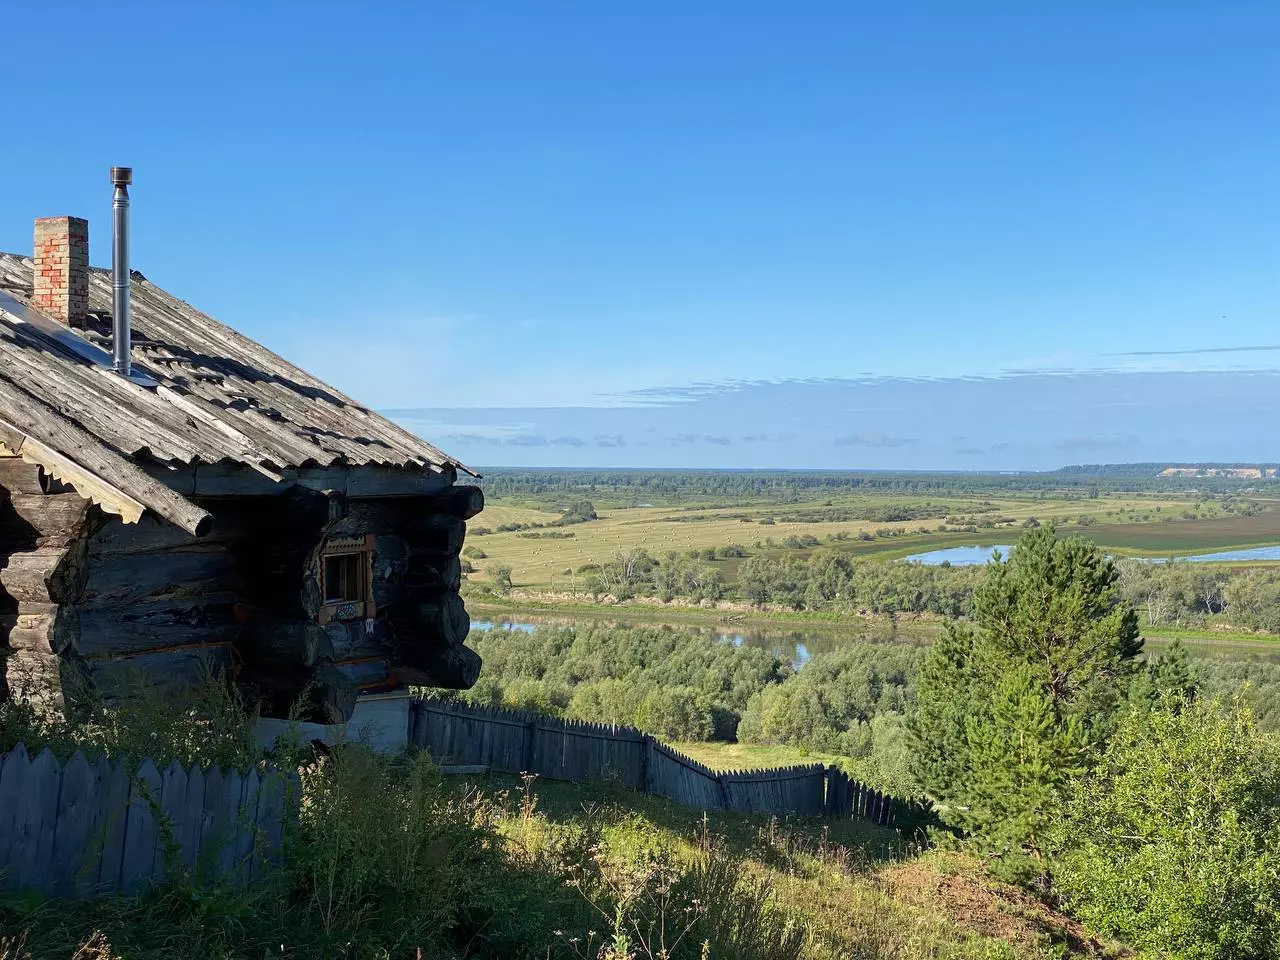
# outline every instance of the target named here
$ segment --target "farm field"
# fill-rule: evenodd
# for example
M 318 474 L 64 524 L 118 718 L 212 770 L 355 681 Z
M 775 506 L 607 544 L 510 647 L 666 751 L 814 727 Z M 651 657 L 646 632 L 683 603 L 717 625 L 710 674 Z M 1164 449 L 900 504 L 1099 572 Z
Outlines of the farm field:
M 1122 524 L 1100 523 L 1088 529 L 1087 535 L 1101 546 L 1115 549 L 1127 554 L 1154 556 L 1201 553 L 1227 549 L 1269 545 L 1280 542 L 1280 509 L 1269 504 L 1252 516 L 1228 516 L 1189 521 L 1181 520 L 1165 523 Z
M 643 549 L 654 555 L 739 545 L 751 554 L 808 556 L 809 549 L 783 547 L 787 538 L 816 538 L 822 546 L 850 554 L 889 560 L 945 547 L 999 543 L 1016 537 L 1024 523 L 1055 521 L 1065 533 L 1081 532 L 1120 554 L 1157 556 L 1280 543 L 1280 508 L 1268 504 L 1254 516 L 1226 516 L 1219 505 L 1187 497 L 1119 494 L 1090 499 L 964 496 L 866 496 L 781 505 L 775 502 L 633 507 L 597 504 L 599 519 L 548 529 L 560 516 L 550 505 L 492 498 L 473 523 L 468 545 L 474 580 L 484 582 L 498 565 L 509 567 L 515 587 L 544 592 L 575 592 L 580 586 L 579 567 L 606 562 L 618 553 Z M 934 515 L 925 520 L 816 519 L 841 513 L 866 513 L 893 507 Z M 542 524 L 544 529 L 500 530 L 515 524 Z M 1164 519 L 1194 512 L 1197 520 Z M 737 573 L 731 559 L 725 565 L 726 577 Z M 948 518 L 978 523 L 947 523 Z

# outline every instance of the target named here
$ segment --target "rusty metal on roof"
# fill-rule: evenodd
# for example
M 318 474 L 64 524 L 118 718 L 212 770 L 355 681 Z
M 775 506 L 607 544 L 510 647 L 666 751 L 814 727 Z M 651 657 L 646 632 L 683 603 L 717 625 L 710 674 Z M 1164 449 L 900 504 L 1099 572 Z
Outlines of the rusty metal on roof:
M 296 468 L 377 465 L 441 473 L 472 470 L 416 436 L 299 369 L 257 343 L 163 291 L 137 273 L 133 274 L 133 361 L 138 377 L 121 378 L 95 359 L 97 352 L 110 356 L 112 275 L 105 269 L 90 270 L 88 317 L 73 332 L 48 333 L 47 324 L 24 322 L 23 307 L 29 310 L 34 262 L 29 258 L 0 252 L 0 420 L 85 467 L 67 437 L 90 438 L 106 449 L 96 453 L 123 457 L 131 463 L 196 464 L 237 463 L 278 479 L 281 471 Z M 125 493 L 165 515 L 148 501 L 146 489 L 126 489 Z

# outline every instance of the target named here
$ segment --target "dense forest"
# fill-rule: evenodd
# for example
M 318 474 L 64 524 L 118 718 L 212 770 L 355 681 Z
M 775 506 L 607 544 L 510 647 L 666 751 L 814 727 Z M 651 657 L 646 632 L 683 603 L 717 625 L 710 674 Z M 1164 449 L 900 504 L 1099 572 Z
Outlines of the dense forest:
M 703 500 L 768 500 L 785 503 L 838 494 L 875 493 L 903 493 L 936 495 L 989 492 L 1007 494 L 1052 492 L 1059 497 L 1093 497 L 1105 492 L 1185 493 L 1189 491 L 1228 493 L 1276 486 L 1277 479 L 1244 479 L 1222 476 L 1161 476 L 1168 464 L 1134 464 L 1130 465 L 1077 466 L 1051 472 L 989 473 L 946 472 L 731 470 L 681 470 L 561 468 L 485 468 L 482 483 L 488 497 L 542 499 L 586 496 L 617 503 L 674 503 Z

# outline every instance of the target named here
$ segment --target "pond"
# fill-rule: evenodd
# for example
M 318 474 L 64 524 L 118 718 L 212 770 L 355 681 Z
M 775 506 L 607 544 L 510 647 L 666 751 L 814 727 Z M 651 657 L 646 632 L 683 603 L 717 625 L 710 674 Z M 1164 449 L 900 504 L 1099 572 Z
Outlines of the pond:
M 1261 547 L 1222 551 L 1213 553 L 1181 556 L 1170 558 L 1152 558 L 1152 562 L 1161 563 L 1166 562 L 1170 559 L 1195 562 L 1237 561 L 1280 560 L 1280 546 L 1266 546 Z
M 905 560 L 930 565 L 939 565 L 945 563 L 955 566 L 982 565 L 988 562 L 994 551 L 999 551 L 1003 557 L 1007 557 L 1011 548 L 1007 545 L 989 546 L 968 546 L 940 549 L 907 556 Z M 1280 545 L 1229 550 L 1210 553 L 1147 558 L 1154 563 L 1163 563 L 1173 560 L 1180 562 L 1241 562 L 1267 560 L 1280 560 Z
M 1010 545 L 995 545 L 993 546 L 968 546 L 945 548 L 907 556 L 904 560 L 930 565 L 940 565 L 945 563 L 954 566 L 985 565 L 991 558 L 994 551 L 999 551 L 1002 557 L 1007 557 L 1011 549 Z

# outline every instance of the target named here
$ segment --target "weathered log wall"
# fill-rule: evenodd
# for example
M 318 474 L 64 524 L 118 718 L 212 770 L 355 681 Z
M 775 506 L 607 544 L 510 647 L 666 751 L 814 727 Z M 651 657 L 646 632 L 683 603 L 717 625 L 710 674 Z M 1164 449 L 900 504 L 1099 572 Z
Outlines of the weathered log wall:
M 70 682 L 59 654 L 69 647 L 77 631 L 76 612 L 64 605 L 83 588 L 85 543 L 89 529 L 95 521 L 87 502 L 73 492 L 44 492 L 51 488 L 38 467 L 11 456 L 0 457 L 0 650 L 5 655 L 0 677 L 0 694 L 21 696 L 49 709 L 60 710 L 64 704 L 64 686 Z
M 374 536 L 372 596 L 377 612 L 374 623 L 327 624 L 338 667 L 354 679 L 361 690 L 389 689 L 410 684 L 456 688 L 469 688 L 479 676 L 480 658 L 463 645 L 471 624 L 458 592 L 461 578 L 459 555 L 465 536 L 466 521 L 483 508 L 483 497 L 477 487 L 454 487 L 436 496 L 354 499 L 344 502 L 308 561 L 305 594 L 316 599 L 317 608 L 306 612 L 313 616 L 318 613 L 320 564 L 325 539 Z
M 49 493 L 36 468 L 12 459 L 0 461 L 0 641 L 9 656 L 3 675 L 14 692 L 29 696 L 40 685 L 56 688 L 55 707 L 71 677 L 87 679 L 95 696 L 115 698 L 137 688 L 186 685 L 229 668 L 244 692 L 270 716 L 284 716 L 301 704 L 301 718 L 326 723 L 349 718 L 358 692 L 392 689 L 409 684 L 468 688 L 478 676 L 479 657 L 463 645 L 470 623 L 457 591 L 461 578 L 459 558 L 467 521 L 484 504 L 479 489 L 459 486 L 431 496 L 347 498 L 298 487 L 282 495 L 197 499 L 215 518 L 210 532 L 200 539 L 148 514 L 134 525 L 109 517 L 71 491 Z M 376 614 L 370 621 L 320 623 L 320 564 L 327 539 L 374 535 L 371 598 Z

